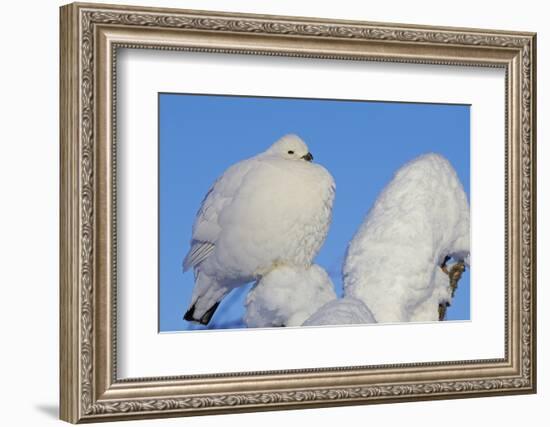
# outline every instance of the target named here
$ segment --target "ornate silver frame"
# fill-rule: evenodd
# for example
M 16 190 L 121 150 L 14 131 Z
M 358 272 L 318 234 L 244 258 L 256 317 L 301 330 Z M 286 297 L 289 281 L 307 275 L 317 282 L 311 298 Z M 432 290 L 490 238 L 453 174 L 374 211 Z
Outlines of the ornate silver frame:
M 535 68 L 536 36 L 531 33 L 361 22 L 88 4 L 73 4 L 61 7 L 60 133 L 61 137 L 60 300 L 60 418 L 73 423 L 97 421 L 360 404 L 527 393 L 536 392 L 535 280 L 536 274 Z M 185 377 L 118 380 L 116 373 L 116 248 L 115 125 L 116 47 L 144 48 L 341 59 L 501 67 L 506 70 L 506 166 L 505 254 L 506 332 L 504 359 L 262 372 Z

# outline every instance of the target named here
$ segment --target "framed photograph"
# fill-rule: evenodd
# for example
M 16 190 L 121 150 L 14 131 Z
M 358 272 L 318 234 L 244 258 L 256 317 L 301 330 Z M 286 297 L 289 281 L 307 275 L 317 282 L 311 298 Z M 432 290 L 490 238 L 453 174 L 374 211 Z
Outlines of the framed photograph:
M 61 145 L 60 418 L 71 423 L 147 418 L 528 393 L 536 392 L 536 144 L 536 36 L 532 33 L 392 24 L 75 3 L 61 7 L 60 124 Z

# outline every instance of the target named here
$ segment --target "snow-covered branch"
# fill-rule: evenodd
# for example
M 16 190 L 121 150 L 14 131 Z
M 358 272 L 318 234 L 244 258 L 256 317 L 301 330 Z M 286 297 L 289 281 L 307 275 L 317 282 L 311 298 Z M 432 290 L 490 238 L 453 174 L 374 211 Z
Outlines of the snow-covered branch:
M 469 240 L 470 222 L 469 206 L 465 192 L 451 164 L 442 156 L 435 154 L 427 154 L 411 161 L 398 170 L 389 184 L 385 187 L 349 245 L 343 268 L 345 295 L 359 299 L 367 305 L 379 322 L 435 321 L 439 319 L 438 304 L 450 302 L 452 293 L 448 276 L 440 267 L 446 256 L 469 263 L 470 244 Z
M 303 326 L 338 325 L 363 324 L 376 323 L 376 320 L 367 306 L 360 300 L 350 297 L 343 297 L 345 298 L 332 300 L 323 306 L 306 320 L 303 324 Z
M 315 312 L 329 301 L 336 299 L 333 283 L 323 268 L 315 264 L 309 267 L 279 266 L 261 278 L 248 294 L 246 301 L 246 313 L 244 319 L 248 327 L 299 326 Z

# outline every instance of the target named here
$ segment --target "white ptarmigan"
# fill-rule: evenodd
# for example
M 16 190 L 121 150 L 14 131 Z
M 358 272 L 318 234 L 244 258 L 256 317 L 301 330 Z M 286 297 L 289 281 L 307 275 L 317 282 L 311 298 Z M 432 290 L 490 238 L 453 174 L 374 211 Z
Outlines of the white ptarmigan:
M 290 134 L 282 137 L 265 151 L 251 158 L 239 162 L 228 168 L 216 181 L 205 196 L 194 222 L 190 249 L 183 262 L 184 271 L 194 268 L 195 284 L 189 308 L 184 316 L 185 320 L 208 324 L 220 302 L 229 291 L 244 284 L 257 280 L 277 266 L 287 265 L 309 267 L 326 238 L 332 217 L 332 207 L 335 190 L 334 180 L 325 168 L 312 162 L 313 158 L 307 146 L 298 136 Z

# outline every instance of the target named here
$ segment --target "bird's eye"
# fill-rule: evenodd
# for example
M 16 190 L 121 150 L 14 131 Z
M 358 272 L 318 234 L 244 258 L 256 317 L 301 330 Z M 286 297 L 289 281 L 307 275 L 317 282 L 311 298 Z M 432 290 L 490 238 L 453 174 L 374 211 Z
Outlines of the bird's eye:
M 290 150 L 289 152 L 288 150 L 288 154 L 292 155 L 293 153 L 294 155 L 294 151 Z

